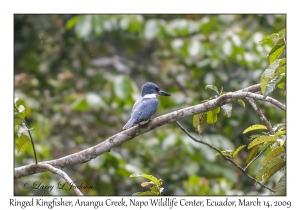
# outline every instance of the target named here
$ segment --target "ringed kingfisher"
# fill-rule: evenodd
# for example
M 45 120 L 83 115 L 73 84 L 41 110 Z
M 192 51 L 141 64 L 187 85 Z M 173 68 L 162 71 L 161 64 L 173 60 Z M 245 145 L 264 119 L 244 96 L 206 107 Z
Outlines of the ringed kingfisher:
M 135 102 L 135 103 L 132 109 L 131 117 L 128 122 L 124 125 L 123 129 L 127 129 L 131 127 L 135 124 L 138 124 L 143 121 L 150 120 L 150 117 L 156 112 L 158 104 L 158 98 L 157 100 L 158 95 L 165 96 L 171 96 L 171 94 L 161 90 L 160 89 L 157 85 L 151 82 L 146 82 L 142 87 L 141 94 L 142 92 L 142 98 Z

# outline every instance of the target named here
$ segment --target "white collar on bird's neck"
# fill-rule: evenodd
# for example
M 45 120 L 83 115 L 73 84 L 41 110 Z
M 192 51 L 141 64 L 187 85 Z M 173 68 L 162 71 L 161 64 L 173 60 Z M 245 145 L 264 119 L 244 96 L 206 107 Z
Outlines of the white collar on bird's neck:
M 143 98 L 157 98 L 157 94 L 153 94 L 155 93 L 151 94 L 147 94 L 142 97 Z

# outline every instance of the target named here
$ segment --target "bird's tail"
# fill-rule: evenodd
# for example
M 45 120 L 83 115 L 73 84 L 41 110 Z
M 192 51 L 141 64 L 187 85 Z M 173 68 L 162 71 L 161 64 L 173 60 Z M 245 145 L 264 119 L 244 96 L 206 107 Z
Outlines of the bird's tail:
M 124 125 L 123 129 L 127 129 L 131 127 L 132 127 L 135 122 L 135 119 L 131 119 Z

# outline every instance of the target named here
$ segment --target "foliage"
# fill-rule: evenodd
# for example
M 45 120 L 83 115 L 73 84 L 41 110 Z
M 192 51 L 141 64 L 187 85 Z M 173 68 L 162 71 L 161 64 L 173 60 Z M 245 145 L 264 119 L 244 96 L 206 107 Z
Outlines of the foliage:
M 264 150 L 270 146 L 271 150 L 264 158 L 261 163 L 262 166 L 256 174 L 256 183 L 260 181 L 266 182 L 271 176 L 280 171 L 285 171 L 286 163 L 286 135 L 285 124 L 280 124 L 280 126 L 276 125 L 272 129 L 274 130 L 258 135 L 250 136 L 250 142 L 248 146 L 251 150 L 245 162 L 246 164 L 250 164 L 255 160 L 257 152 L 262 148 Z M 268 40 L 276 38 L 278 39 L 268 55 L 269 66 L 263 73 L 260 81 L 261 91 L 265 97 L 273 91 L 278 83 L 285 83 L 285 57 L 280 59 L 279 58 L 284 51 L 285 47 L 285 28 L 277 33 L 265 37 L 262 42 L 270 41 Z M 214 124 L 217 120 L 217 114 L 220 110 L 215 109 L 208 112 L 198 114 L 193 116 L 193 126 L 199 134 L 205 129 L 205 121 L 209 124 Z M 227 150 L 221 151 L 223 155 L 230 158 L 234 158 L 246 145 L 242 145 L 233 150 Z M 256 130 L 267 130 L 266 125 L 255 124 L 244 130 L 243 134 Z M 224 94 L 223 89 L 219 92 L 217 87 L 213 85 L 207 85 L 205 89 L 211 89 L 217 93 L 216 97 Z M 232 105 L 226 104 L 227 105 L 224 109 L 224 105 L 220 107 L 224 110 L 224 114 L 230 117 L 232 110 Z M 280 194 L 282 194 L 283 183 L 281 182 L 276 184 L 280 186 Z M 218 152 L 214 155 L 220 155 Z M 281 74 L 277 74 L 280 70 Z M 281 87 L 284 88 L 285 84 Z
M 212 125 L 214 125 L 217 121 L 217 115 L 220 111 L 220 107 L 218 107 L 210 111 L 209 109 L 209 111 L 194 115 L 193 118 L 193 126 L 195 129 L 199 134 L 203 132 L 205 128 L 206 123 Z M 220 92 L 219 92 L 217 87 L 214 85 L 206 85 L 205 89 L 210 89 L 216 92 L 218 94 L 213 97 L 210 97 L 210 99 L 215 98 L 222 95 L 226 93 L 227 92 L 223 92 L 223 87 Z M 225 115 L 229 117 L 231 116 L 232 108 L 232 104 L 230 103 L 228 103 L 221 106 L 222 109 L 224 114 Z M 241 99 L 237 99 L 237 102 L 243 106 L 245 109 L 245 102 Z M 207 101 L 209 100 L 205 100 L 203 101 Z
M 121 131 L 124 124 L 129 119 L 132 106 L 140 96 L 140 88 L 147 81 L 155 82 L 164 90 L 171 93 L 172 97 L 161 99 L 156 116 L 196 104 L 211 97 L 211 92 L 205 89 L 206 85 L 213 84 L 228 91 L 235 91 L 257 83 L 264 70 L 270 65 L 265 56 L 276 42 L 272 38 L 262 44 L 258 42 L 265 36 L 285 28 L 286 15 L 209 15 L 205 14 L 153 15 L 14 15 L 14 80 L 15 97 L 19 98 L 26 110 L 26 121 L 34 128 L 31 132 L 40 161 L 56 159 L 92 146 Z M 263 194 L 270 193 L 259 187 L 254 185 L 240 172 L 233 169 L 230 164 L 215 156 L 213 151 L 193 142 L 175 126 L 170 124 L 133 139 L 115 148 L 110 152 L 100 156 L 87 163 L 67 168 L 68 174 L 79 186 L 82 181 L 94 189 L 84 191 L 84 195 L 131 195 L 139 190 L 133 179 L 127 179 L 131 173 L 149 172 L 164 179 L 165 186 L 164 195 L 233 195 Z M 242 134 L 241 125 L 249 126 L 260 123 L 260 118 L 240 106 L 235 106 L 229 118 L 219 116 L 213 126 L 209 124 L 201 134 L 205 140 L 223 151 L 229 147 L 236 148 L 249 143 L 246 136 Z M 15 195 L 70 195 L 67 191 L 30 190 L 22 187 L 23 181 L 43 180 L 44 186 L 61 181 L 47 172 L 15 180 Z M 271 107 L 262 105 L 261 109 L 270 122 L 284 122 L 285 114 Z M 26 165 L 32 161 L 31 149 L 15 155 L 15 167 Z M 268 93 L 279 101 L 285 101 L 284 89 Z M 249 174 L 256 174 L 261 162 L 255 161 L 249 168 Z M 190 131 L 194 128 L 190 119 L 183 119 L 180 123 Z M 236 162 L 249 155 L 244 147 L 235 157 Z M 280 177 L 275 175 L 267 182 L 273 187 Z M 276 83 L 281 87 L 284 84 L 280 81 Z M 277 73 L 283 73 L 284 67 Z
M 15 145 L 18 152 L 19 153 L 24 151 L 29 147 L 30 143 L 31 142 L 34 153 L 35 161 L 36 164 L 37 162 L 37 160 L 36 153 L 33 141 L 30 133 L 30 129 L 29 129 L 26 121 L 25 120 L 26 115 L 25 108 L 23 105 L 18 105 L 19 98 L 15 98 L 14 103 L 14 126 L 15 126 L 17 130 L 17 134 L 18 138 L 15 141 Z
M 280 126 L 281 131 L 276 130 L 277 126 L 272 128 L 276 131 L 277 135 L 266 134 L 260 135 L 256 135 L 250 138 L 251 141 L 248 146 L 248 149 L 256 147 L 256 151 L 260 148 L 270 147 L 271 151 L 264 157 L 261 163 L 262 166 L 256 175 L 257 181 L 261 181 L 262 180 L 265 182 L 273 175 L 277 172 L 284 169 L 286 165 L 286 150 L 285 152 L 286 144 L 285 128 L 284 126 Z M 247 160 L 252 160 L 254 156 L 250 153 Z M 262 125 L 258 125 L 254 126 L 257 127 L 261 126 L 262 129 L 264 129 Z M 244 134 L 246 130 L 250 131 L 248 127 L 244 132 Z M 280 132 L 280 135 L 278 135 L 279 133 Z
M 162 192 L 164 188 L 162 187 L 163 181 L 162 179 L 157 179 L 155 176 L 146 174 L 144 173 L 135 173 L 130 175 L 131 178 L 138 177 L 142 177 L 150 180 L 150 182 L 144 182 L 140 184 L 142 185 L 140 186 L 145 187 L 149 185 L 153 185 L 150 187 L 150 191 L 140 192 L 135 193 L 132 195 L 141 196 L 156 196 L 161 195 Z
M 277 87 L 284 89 L 285 89 L 286 77 L 286 60 L 284 52 L 286 45 L 286 31 L 287 30 L 283 29 L 277 33 L 273 33 L 273 34 L 265 37 L 261 42 L 265 42 L 270 40 L 271 39 L 275 39 L 277 40 L 275 44 L 271 50 L 268 55 L 268 59 L 269 67 L 265 70 L 261 76 L 260 80 L 261 90 L 264 96 L 266 96 L 272 92 Z M 281 57 L 281 59 L 277 58 Z

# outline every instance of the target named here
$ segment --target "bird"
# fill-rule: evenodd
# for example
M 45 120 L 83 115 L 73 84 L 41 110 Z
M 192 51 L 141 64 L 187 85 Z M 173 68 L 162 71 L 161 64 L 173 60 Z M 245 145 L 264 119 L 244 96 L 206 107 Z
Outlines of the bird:
M 123 129 L 127 129 L 131 127 L 135 124 L 138 124 L 143 121 L 149 120 L 148 123 L 150 120 L 151 116 L 156 112 L 158 104 L 158 96 L 171 96 L 171 94 L 161 90 L 160 89 L 157 85 L 152 82 L 146 82 L 142 87 L 141 93 L 142 97 L 142 98 L 136 101 L 132 109 L 131 116 L 127 123 L 124 125 Z

